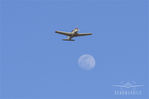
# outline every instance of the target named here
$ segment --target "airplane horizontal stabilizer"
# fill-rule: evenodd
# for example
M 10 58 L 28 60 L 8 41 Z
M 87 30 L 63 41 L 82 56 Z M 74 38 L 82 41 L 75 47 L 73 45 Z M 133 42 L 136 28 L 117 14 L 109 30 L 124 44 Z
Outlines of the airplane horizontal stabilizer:
M 70 39 L 62 39 L 65 41 L 74 41 L 76 40 Z

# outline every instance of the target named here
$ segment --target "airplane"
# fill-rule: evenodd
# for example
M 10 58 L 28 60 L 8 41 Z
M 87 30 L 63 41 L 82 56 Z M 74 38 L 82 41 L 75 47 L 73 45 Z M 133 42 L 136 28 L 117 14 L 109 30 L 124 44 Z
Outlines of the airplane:
M 67 32 L 59 31 L 55 31 L 56 33 L 68 36 L 68 38 L 66 39 L 62 39 L 65 41 L 76 41 L 71 38 L 75 37 L 82 36 L 92 35 L 92 33 L 78 33 L 79 29 L 78 28 L 74 28 L 76 29 L 72 30 L 72 32 Z

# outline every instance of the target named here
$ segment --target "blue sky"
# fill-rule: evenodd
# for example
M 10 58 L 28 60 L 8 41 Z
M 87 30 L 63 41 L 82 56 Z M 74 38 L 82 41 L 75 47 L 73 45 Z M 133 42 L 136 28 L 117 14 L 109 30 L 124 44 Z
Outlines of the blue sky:
M 0 26 L 1 32 L 0 49 L 1 53 L 0 62 L 0 98 L 3 99 L 102 99 L 147 99 L 149 90 L 148 79 L 149 70 L 148 49 L 148 7 L 147 0 L 0 0 L 1 14 L 0 13 L 1 20 Z M 140 96 L 115 96 L 113 93 L 114 89 L 111 85 L 116 84 L 122 81 L 134 81 L 145 86 L 141 88 L 144 93 Z M 80 33 L 87 32 L 94 34 L 91 36 L 73 38 L 77 41 L 71 42 L 65 42 L 60 39 L 66 38 L 65 36 L 56 34 L 54 32 L 55 30 L 70 31 L 76 27 L 80 28 Z M 82 70 L 78 65 L 78 58 L 84 54 L 89 54 L 95 57 L 96 63 L 95 68 L 89 71 Z

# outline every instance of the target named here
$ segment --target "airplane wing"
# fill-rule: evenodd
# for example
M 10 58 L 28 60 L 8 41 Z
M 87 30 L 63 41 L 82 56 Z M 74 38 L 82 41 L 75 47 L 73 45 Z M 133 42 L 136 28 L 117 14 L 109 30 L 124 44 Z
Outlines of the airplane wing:
M 83 36 L 92 35 L 92 33 L 78 33 L 77 36 Z
M 68 36 L 70 36 L 72 35 L 68 32 L 56 31 L 56 33 Z

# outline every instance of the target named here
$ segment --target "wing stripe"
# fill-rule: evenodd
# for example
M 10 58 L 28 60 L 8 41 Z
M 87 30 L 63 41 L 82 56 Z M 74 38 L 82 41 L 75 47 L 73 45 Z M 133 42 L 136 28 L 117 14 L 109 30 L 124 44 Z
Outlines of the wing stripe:
M 62 35 L 71 36 L 70 32 L 57 31 L 55 31 L 55 33 L 62 34 Z
M 92 35 L 92 33 L 78 33 L 77 36 L 83 36 Z

